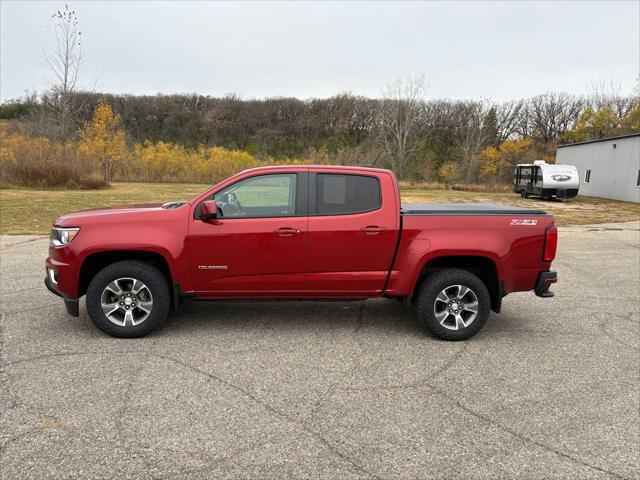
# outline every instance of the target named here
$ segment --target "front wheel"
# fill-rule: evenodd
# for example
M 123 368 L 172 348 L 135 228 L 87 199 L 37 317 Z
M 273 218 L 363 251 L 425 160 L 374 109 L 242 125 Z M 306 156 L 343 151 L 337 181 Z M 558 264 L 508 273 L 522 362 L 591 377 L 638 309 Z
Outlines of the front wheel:
M 86 302 L 88 313 L 98 328 L 110 335 L 117 337 L 131 338 L 144 336 L 159 326 L 167 317 L 170 307 L 170 297 L 169 288 L 165 277 L 155 266 L 139 261 L 120 261 L 106 267 L 95 276 L 90 283 L 87 291 Z
M 477 276 L 467 271 L 458 269 L 445 269 L 437 272 L 429 276 L 420 287 L 416 300 L 418 321 L 436 337 L 446 340 L 465 340 L 476 334 L 484 325 L 489 317 L 490 309 L 490 297 L 487 287 Z

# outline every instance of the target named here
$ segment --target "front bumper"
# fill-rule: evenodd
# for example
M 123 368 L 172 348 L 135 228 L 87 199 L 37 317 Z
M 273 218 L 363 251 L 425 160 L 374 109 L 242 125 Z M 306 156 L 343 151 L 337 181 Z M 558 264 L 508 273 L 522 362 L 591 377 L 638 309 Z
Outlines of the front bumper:
M 52 293 L 63 298 L 68 313 L 73 316 L 79 316 L 77 284 L 78 275 L 76 271 L 76 267 L 79 263 L 75 253 L 69 248 L 59 248 L 49 247 L 49 254 L 45 262 L 45 285 Z
M 537 296 L 545 298 L 549 298 L 554 296 L 554 293 L 549 290 L 552 283 L 556 283 L 558 280 L 557 276 L 557 272 L 553 271 L 546 272 L 542 272 L 538 277 L 534 291 Z
M 64 296 L 52 286 L 51 282 L 49 278 L 50 277 L 45 277 L 44 281 L 45 285 L 49 291 L 55 295 L 56 295 L 63 298 Z
M 64 297 L 64 295 L 55 289 L 50 280 L 48 276 L 44 280 L 45 285 L 50 292 L 58 296 L 63 298 L 68 314 L 77 317 L 79 316 L 79 300 L 70 298 Z

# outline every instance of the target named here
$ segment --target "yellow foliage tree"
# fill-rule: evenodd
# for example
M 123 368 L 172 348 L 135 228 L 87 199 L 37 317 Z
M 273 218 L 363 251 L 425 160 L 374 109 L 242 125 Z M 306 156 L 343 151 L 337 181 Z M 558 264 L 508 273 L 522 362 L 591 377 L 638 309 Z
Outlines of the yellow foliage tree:
M 491 147 L 485 149 L 475 158 L 480 167 L 480 177 L 494 184 L 510 180 L 515 165 L 530 161 L 534 152 L 534 144 L 532 138 L 522 138 L 520 139 L 508 140 L 499 145 L 497 148 Z
M 567 131 L 563 136 L 563 141 L 568 143 L 599 139 L 617 135 L 640 132 L 640 107 L 631 108 L 624 116 L 619 116 L 614 111 L 609 108 L 603 108 L 596 110 L 588 106 L 581 114 L 575 124 L 572 130 Z
M 564 142 L 577 142 L 604 138 L 616 133 L 615 130 L 619 128 L 622 120 L 609 108 L 603 108 L 596 110 L 588 106 L 581 114 L 576 121 L 573 129 L 566 132 L 563 136 Z
M 458 164 L 453 162 L 448 162 L 441 165 L 438 170 L 438 174 L 441 179 L 445 184 L 448 187 L 453 184 L 460 180 L 461 175 L 460 168 Z
M 640 107 L 636 107 L 629 111 L 629 112 L 622 120 L 622 125 L 625 129 L 636 132 L 640 132 Z
M 232 150 L 217 146 L 200 145 L 192 149 L 175 143 L 146 141 L 128 146 L 125 142 L 125 135 L 108 104 L 100 104 L 96 109 L 91 121 L 86 123 L 79 132 L 79 140 L 64 143 L 42 137 L 30 137 L 18 134 L 9 134 L 4 124 L 0 122 L 0 185 L 24 185 L 46 187 L 102 188 L 111 180 L 153 182 L 184 182 L 215 183 L 242 170 L 266 164 L 305 164 L 307 160 L 291 159 L 268 159 L 261 161 L 246 151 Z M 98 169 L 103 182 L 96 175 Z M 126 168 L 118 168 L 123 166 L 126 159 Z
M 121 176 L 123 180 L 150 181 L 154 182 L 169 181 L 183 182 L 190 181 L 209 183 L 217 182 L 242 170 L 260 165 L 259 161 L 247 152 L 235 150 L 229 150 L 222 147 L 208 147 L 201 145 L 196 148 L 188 148 L 174 143 L 145 141 L 141 144 L 135 144 L 131 156 L 131 160 L 127 167 L 126 175 Z
M 80 132 L 79 154 L 100 167 L 104 181 L 109 182 L 113 177 L 116 167 L 122 164 L 127 154 L 124 131 L 120 128 L 119 121 L 108 104 L 100 103 L 96 108 L 91 121 L 86 123 Z
M 500 153 L 497 147 L 489 147 L 481 152 L 476 161 L 480 166 L 480 177 L 485 179 L 490 178 L 497 178 L 497 174 L 500 166 Z

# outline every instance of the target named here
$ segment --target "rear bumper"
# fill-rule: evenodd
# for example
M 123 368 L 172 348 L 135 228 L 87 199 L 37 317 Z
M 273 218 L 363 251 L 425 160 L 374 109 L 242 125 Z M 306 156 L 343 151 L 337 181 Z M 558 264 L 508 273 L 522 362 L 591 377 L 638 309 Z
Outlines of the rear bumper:
M 67 312 L 70 315 L 77 317 L 79 316 L 79 299 L 72 299 L 64 297 L 64 295 L 55 289 L 55 288 L 51 283 L 49 277 L 45 277 L 44 281 L 45 285 L 50 292 L 57 296 L 63 298 Z
M 550 286 L 558 281 L 557 272 L 553 271 L 549 271 L 547 272 L 543 272 L 539 274 L 534 291 L 537 296 L 545 298 L 553 297 L 554 293 L 549 290 Z

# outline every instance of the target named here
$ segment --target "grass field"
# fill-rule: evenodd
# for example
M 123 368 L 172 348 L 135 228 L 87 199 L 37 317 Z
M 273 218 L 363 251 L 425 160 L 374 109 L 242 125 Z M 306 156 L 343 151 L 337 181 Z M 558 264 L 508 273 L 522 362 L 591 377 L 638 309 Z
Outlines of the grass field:
M 156 202 L 164 202 L 174 200 L 188 200 L 207 189 L 208 185 L 196 184 L 115 183 L 111 188 L 104 190 L 37 190 L 17 188 L 0 190 L 0 234 L 47 234 L 53 221 L 60 215 L 94 207 Z M 514 193 L 467 192 L 448 190 L 429 190 L 407 187 L 401 189 L 402 200 L 410 202 L 446 203 L 453 202 L 488 202 L 542 209 L 554 215 L 559 225 L 616 222 L 640 220 L 640 204 L 584 197 L 575 198 L 564 203 L 534 199 L 522 199 Z

